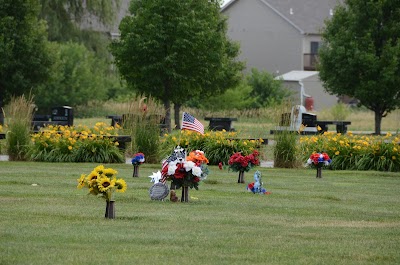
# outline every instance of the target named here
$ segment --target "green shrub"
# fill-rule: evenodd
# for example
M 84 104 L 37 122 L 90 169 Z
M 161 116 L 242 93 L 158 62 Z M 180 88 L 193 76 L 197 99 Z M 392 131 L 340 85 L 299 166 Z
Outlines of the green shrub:
M 342 103 L 336 103 L 331 109 L 331 113 L 333 117 L 334 120 L 342 121 L 345 120 L 350 115 L 351 111 L 351 110 L 346 104 Z
M 276 132 L 274 139 L 275 140 L 274 153 L 273 151 L 274 156 L 274 167 L 281 168 L 294 168 L 299 167 L 299 163 L 297 153 L 297 140 L 298 136 L 297 132 L 288 131 Z
M 160 130 L 160 121 L 161 117 L 157 115 L 152 116 L 140 115 L 130 115 L 123 125 L 124 128 L 130 128 L 131 135 L 132 139 L 132 150 L 136 153 L 140 152 L 144 154 L 146 158 L 146 162 L 151 163 L 160 163 L 159 156 Z
M 144 154 L 146 158 L 146 162 L 153 163 L 160 163 L 160 155 L 159 153 L 161 128 L 160 128 L 164 114 L 164 109 L 157 101 L 150 97 L 136 97 L 125 105 L 122 127 L 125 133 L 131 136 L 132 140 L 131 144 L 131 148 L 132 153 L 138 153 L 140 152 Z
M 8 128 L 6 139 L 6 147 L 8 155 L 10 160 L 26 160 L 27 153 L 30 142 L 30 133 L 31 125 L 33 114 L 34 109 L 33 98 L 31 95 L 27 98 L 23 95 L 19 97 L 13 97 L 10 102 L 5 109 L 5 115 L 6 121 Z
M 297 147 L 298 141 L 298 132 L 285 130 L 275 132 L 274 140 L 275 142 L 273 154 L 274 156 L 274 167 L 281 168 L 294 168 L 299 167 L 300 164 L 298 160 L 298 151 Z M 291 113 L 291 106 L 290 102 L 286 102 L 278 107 L 275 116 L 276 124 L 284 126 L 290 128 L 291 125 L 290 116 L 284 115 L 282 114 Z

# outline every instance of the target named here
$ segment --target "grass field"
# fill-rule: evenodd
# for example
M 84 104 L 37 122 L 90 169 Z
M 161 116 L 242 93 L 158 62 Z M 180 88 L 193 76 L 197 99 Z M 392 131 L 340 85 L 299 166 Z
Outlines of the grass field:
M 244 184 L 237 184 L 237 173 L 212 167 L 207 181 L 200 185 L 200 191 L 190 190 L 190 203 L 175 203 L 149 200 L 148 190 L 151 185 L 149 176 L 161 166 L 145 164 L 140 167 L 140 178 L 132 178 L 132 166 L 128 164 L 107 165 L 119 171 L 118 175 L 128 182 L 128 191 L 116 195 L 116 220 L 104 219 L 105 200 L 86 194 L 87 190 L 76 190 L 76 179 L 83 173 L 88 174 L 97 164 L 13 162 L 0 162 L 0 264 L 400 264 L 400 178 L 399 173 L 342 171 L 323 171 L 323 179 L 315 179 L 316 171 L 308 169 L 292 170 L 268 168 L 258 168 L 262 173 L 264 185 L 273 194 L 267 195 L 257 195 L 247 192 Z M 254 170 L 245 175 L 246 182 L 251 182 Z

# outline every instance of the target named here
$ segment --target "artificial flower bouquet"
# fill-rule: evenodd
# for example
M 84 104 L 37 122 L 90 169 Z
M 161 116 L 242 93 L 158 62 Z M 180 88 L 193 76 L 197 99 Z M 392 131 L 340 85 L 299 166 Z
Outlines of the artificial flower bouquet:
M 198 150 L 190 152 L 184 161 L 173 160 L 169 162 L 163 167 L 162 171 L 162 175 L 166 176 L 167 180 L 171 180 L 176 189 L 178 189 L 181 187 L 188 187 L 198 189 L 199 182 L 206 179 L 209 172 L 207 166 L 208 160 L 205 156 L 203 151 Z
M 307 160 L 307 164 L 314 168 L 321 168 L 322 166 L 326 166 L 330 164 L 332 160 L 330 158 L 328 154 L 324 152 L 320 153 L 315 153 L 311 154 L 310 158 Z
M 125 192 L 127 188 L 127 185 L 124 179 L 117 179 L 116 174 L 117 176 L 117 171 L 111 168 L 106 168 L 102 165 L 99 166 L 95 167 L 93 171 L 89 175 L 82 174 L 78 180 L 78 184 L 77 188 L 81 188 L 86 187 L 89 189 L 89 194 L 96 195 L 94 196 L 100 195 L 108 202 L 114 198 L 112 196 L 114 191 L 121 192 Z
M 143 153 L 138 153 L 134 154 L 132 159 L 131 162 L 133 166 L 137 166 L 143 164 L 145 161 L 145 157 Z
M 259 165 L 260 164 L 259 157 L 259 152 L 255 149 L 251 154 L 244 156 L 239 152 L 233 154 L 230 158 L 228 162 L 229 166 L 229 169 L 235 172 L 248 172 L 251 168 Z

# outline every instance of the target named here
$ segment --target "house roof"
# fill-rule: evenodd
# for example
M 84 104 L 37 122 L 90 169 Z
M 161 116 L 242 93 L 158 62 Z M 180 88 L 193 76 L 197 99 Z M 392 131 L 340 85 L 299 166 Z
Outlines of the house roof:
M 278 80 L 289 81 L 301 81 L 305 79 L 319 74 L 319 72 L 317 71 L 301 71 L 295 70 L 297 71 L 291 71 L 282 75 L 276 77 L 274 78 Z
M 324 20 L 328 19 L 332 16 L 334 9 L 342 0 L 268 0 L 252 0 L 254 1 L 258 1 L 266 5 L 303 34 L 319 34 L 324 24 Z M 250 1 L 248 0 L 230 0 L 221 8 L 221 12 L 223 12 L 239 1 Z

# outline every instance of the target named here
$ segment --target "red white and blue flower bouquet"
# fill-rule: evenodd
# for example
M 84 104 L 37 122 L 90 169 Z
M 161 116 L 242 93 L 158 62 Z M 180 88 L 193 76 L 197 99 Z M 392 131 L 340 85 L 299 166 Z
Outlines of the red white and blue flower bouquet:
M 332 161 L 327 153 L 323 152 L 321 153 L 313 153 L 307 161 L 307 163 L 310 167 L 318 169 L 317 170 L 317 178 L 322 178 L 322 167 L 324 166 L 328 166 Z
M 133 157 L 131 161 L 132 164 L 134 168 L 133 175 L 133 177 L 139 177 L 139 165 L 143 164 L 145 161 L 145 157 L 143 153 L 136 153 Z

